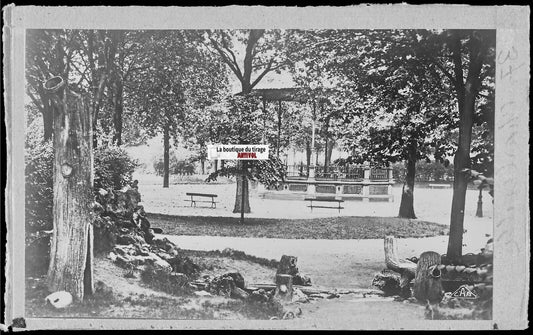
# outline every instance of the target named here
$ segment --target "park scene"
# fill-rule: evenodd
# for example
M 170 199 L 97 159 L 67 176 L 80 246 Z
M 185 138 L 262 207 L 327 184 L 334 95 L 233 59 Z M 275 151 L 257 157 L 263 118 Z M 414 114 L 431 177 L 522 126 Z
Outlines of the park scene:
M 25 317 L 134 318 L 204 320 L 279 320 L 298 328 L 352 328 L 364 323 L 400 320 L 488 320 L 492 319 L 495 30 L 282 30 L 276 29 L 208 30 L 26 30 L 25 155 Z

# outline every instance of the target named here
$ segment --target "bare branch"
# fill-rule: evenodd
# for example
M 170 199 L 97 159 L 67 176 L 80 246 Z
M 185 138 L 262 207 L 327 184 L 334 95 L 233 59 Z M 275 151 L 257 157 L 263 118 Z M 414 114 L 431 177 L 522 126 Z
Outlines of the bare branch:
M 251 89 L 256 86 L 259 82 L 268 72 L 272 71 L 272 66 L 273 60 L 272 58 L 270 62 L 265 69 L 254 81 L 251 85 L 250 88 Z
M 230 68 L 235 74 L 241 82 L 243 80 L 243 76 L 241 71 L 237 64 L 231 60 L 229 55 L 223 50 L 221 48 L 218 44 L 219 43 L 212 38 L 210 38 L 211 41 L 214 47 L 217 51 L 221 57 L 222 59 Z
M 238 71 L 242 74 L 242 73 L 239 67 L 237 62 L 236 57 L 232 50 L 226 47 L 223 49 L 227 50 L 230 54 L 232 58 L 234 64 Z

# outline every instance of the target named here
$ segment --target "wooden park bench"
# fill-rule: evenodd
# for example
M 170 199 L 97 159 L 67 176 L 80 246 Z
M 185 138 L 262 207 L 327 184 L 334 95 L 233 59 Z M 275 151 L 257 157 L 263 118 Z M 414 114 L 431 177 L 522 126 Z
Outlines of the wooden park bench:
M 428 184 L 429 188 L 451 188 L 451 185 L 449 184 Z
M 342 208 L 345 208 L 341 206 L 341 203 L 345 201 L 344 200 L 335 198 L 336 197 L 316 197 L 312 198 L 307 198 L 303 199 L 306 201 L 310 201 L 310 205 L 306 207 L 310 207 L 312 212 L 313 207 L 314 208 L 327 208 L 338 209 L 339 213 Z M 338 206 L 317 205 L 313 205 L 313 201 L 318 202 L 322 202 L 331 203 L 336 202 Z
M 209 203 L 211 204 L 211 208 L 216 208 L 215 196 L 216 197 L 218 196 L 215 194 L 194 193 L 193 193 L 189 192 L 185 195 L 190 196 L 190 200 L 188 199 L 184 201 L 190 201 L 191 203 L 191 208 L 192 206 L 196 207 L 196 203 L 199 202 L 204 202 Z M 197 200 L 193 197 L 198 197 L 211 198 L 211 200 Z

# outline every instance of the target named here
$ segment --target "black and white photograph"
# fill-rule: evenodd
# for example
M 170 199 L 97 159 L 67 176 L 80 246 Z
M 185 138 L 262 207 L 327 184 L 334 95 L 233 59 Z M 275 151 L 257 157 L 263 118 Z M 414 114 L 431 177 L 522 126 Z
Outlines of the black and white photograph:
M 451 329 L 445 321 L 477 322 L 482 329 L 498 329 L 495 292 L 512 284 L 527 301 L 529 242 L 515 239 L 529 234 L 528 173 L 527 87 L 522 101 L 506 98 L 514 92 L 499 87 L 514 75 L 529 82 L 529 57 L 508 43 L 503 51 L 498 27 L 445 25 L 423 28 L 416 24 L 381 27 L 285 25 L 243 24 L 241 28 L 222 24 L 174 28 L 161 25 L 120 28 L 101 26 L 37 27 L 27 23 L 16 35 L 21 57 L 6 64 L 24 71 L 12 72 L 13 85 L 5 90 L 15 95 L 19 125 L 10 120 L 12 152 L 8 159 L 20 161 L 10 185 L 17 223 L 7 225 L 8 233 L 19 232 L 6 251 L 8 260 L 19 249 L 11 278 L 22 291 L 5 300 L 19 306 L 6 323 L 23 329 L 37 319 L 36 328 L 65 328 L 61 320 L 71 320 L 69 328 L 85 327 L 117 328 L 147 328 L 164 321 L 158 328 L 196 328 L 195 322 L 206 322 L 199 328 L 324 329 L 405 329 L 410 322 L 432 329 Z M 511 161 L 494 150 L 505 146 L 526 149 Z M 511 114 L 525 124 L 503 132 L 502 116 Z M 518 268 L 516 275 L 493 261 L 497 258 Z M 522 201 L 526 208 L 503 207 L 506 201 Z M 501 138 L 525 129 L 521 139 Z M 509 225 L 514 242 L 503 242 Z M 527 314 L 527 302 L 512 307 Z M 513 220 L 494 220 L 513 211 Z M 522 187 L 509 190 L 510 178 Z M 527 327 L 527 318 L 511 327 Z M 504 113 L 505 106 L 518 109 Z

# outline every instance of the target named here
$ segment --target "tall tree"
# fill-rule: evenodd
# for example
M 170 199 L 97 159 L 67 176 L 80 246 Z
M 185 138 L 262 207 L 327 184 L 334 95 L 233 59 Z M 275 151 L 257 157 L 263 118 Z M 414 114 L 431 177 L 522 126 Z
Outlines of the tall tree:
M 269 73 L 273 71 L 278 72 L 289 64 L 290 62 L 283 48 L 290 36 L 286 31 L 277 30 L 251 29 L 253 30 L 219 30 L 211 31 L 208 36 L 210 46 L 213 50 L 235 75 L 241 86 L 241 94 L 245 96 L 251 93 L 252 89 Z M 248 190 L 243 188 L 248 188 L 248 182 L 243 183 L 241 179 L 237 179 L 236 199 L 234 211 L 240 212 L 241 208 L 245 208 L 245 212 L 250 212 L 249 197 L 238 197 L 239 194 L 248 194 Z M 242 59 L 242 66 L 239 60 Z
M 314 46 L 309 49 L 307 59 L 321 59 L 321 81 L 325 79 L 333 83 L 336 89 L 328 93 L 328 98 L 343 111 L 336 114 L 344 121 L 338 122 L 336 132 L 342 139 L 343 146 L 354 156 L 349 160 L 359 162 L 371 160 L 376 164 L 387 164 L 401 160 L 406 161 L 407 172 L 403 189 L 399 212 L 400 217 L 415 218 L 414 199 L 415 164 L 418 159 L 425 158 L 433 151 L 431 148 L 438 139 L 434 130 L 446 123 L 442 112 L 449 104 L 450 96 L 442 86 L 439 72 L 436 68 L 427 67 L 419 58 L 420 49 L 425 50 L 421 47 L 417 32 L 411 30 L 347 31 L 338 31 L 326 30 L 310 32 L 313 36 L 305 38 Z M 327 114 L 324 118 L 323 132 L 326 140 L 325 165 L 329 164 L 327 157 L 330 153 L 328 130 L 331 119 L 335 114 Z
M 444 134 L 442 130 L 454 128 L 456 124 L 453 111 L 449 106 L 453 101 L 436 68 L 427 66 L 420 59 L 425 46 L 417 31 L 408 30 L 371 32 L 366 36 L 364 48 L 371 48 L 375 53 L 362 53 L 367 74 L 364 89 L 365 95 L 375 91 L 379 101 L 378 106 L 392 117 L 381 118 L 378 122 L 388 121 L 389 126 L 381 127 L 381 131 L 373 132 L 378 137 L 370 137 L 366 147 L 374 154 L 378 148 L 377 156 L 390 162 L 400 159 L 405 160 L 406 168 L 406 175 L 399 212 L 399 217 L 416 218 L 414 207 L 414 186 L 416 171 L 416 161 L 420 159 L 429 160 L 430 153 L 440 158 L 439 153 L 435 153 L 436 142 L 445 140 L 440 135 Z M 443 110 L 452 112 L 451 115 L 442 114 Z M 384 136 L 388 141 L 380 141 L 380 136 Z M 392 156 L 386 154 L 387 150 L 394 152 Z M 372 60 L 377 54 L 382 56 Z
M 30 30 L 27 34 L 28 45 L 26 74 L 28 79 L 28 92 L 33 102 L 43 114 L 45 140 L 53 138 L 54 161 L 53 166 L 53 231 L 47 280 L 48 290 L 55 291 L 64 290 L 70 292 L 76 299 L 81 300 L 93 291 L 92 272 L 92 223 L 91 205 L 93 200 L 92 191 L 92 170 L 91 119 L 92 115 L 91 102 L 92 97 L 83 83 L 85 74 L 84 70 L 80 70 L 76 65 L 82 57 L 80 32 L 69 30 Z
M 194 31 L 181 30 L 177 31 L 154 31 L 149 38 L 149 42 L 144 45 L 145 50 L 149 50 L 141 64 L 146 69 L 135 73 L 132 83 L 128 84 L 130 103 L 135 110 L 138 118 L 149 135 L 163 134 L 164 154 L 164 164 L 163 187 L 169 187 L 169 163 L 170 141 L 172 137 L 176 142 L 181 132 L 190 124 L 186 122 L 188 113 L 193 111 L 195 107 L 195 101 L 199 101 L 202 97 L 213 92 L 213 87 L 220 87 L 216 82 L 223 82 L 225 73 L 220 71 L 220 67 L 210 53 L 201 42 L 201 31 Z
M 262 134 L 256 130 L 260 129 L 262 121 L 261 116 L 263 112 L 258 99 L 250 96 L 234 96 L 228 98 L 224 104 L 217 105 L 212 112 L 217 116 L 217 123 L 213 125 L 213 129 L 212 138 L 214 143 L 229 144 L 233 144 L 238 143 L 251 145 L 261 143 Z M 236 204 L 238 198 L 248 198 L 248 180 L 255 180 L 260 182 L 267 186 L 273 186 L 285 179 L 285 168 L 274 152 L 269 150 L 269 160 L 253 160 L 247 161 L 245 165 L 239 164 L 235 161 L 231 161 L 223 167 L 214 172 L 208 177 L 207 181 L 215 180 L 220 176 L 236 176 L 238 181 L 240 179 L 244 186 L 240 190 L 245 193 L 236 192 Z M 234 208 L 233 213 L 239 213 L 250 212 L 250 208 Z
M 495 30 L 451 30 L 442 32 L 433 38 L 433 47 L 441 52 L 432 61 L 443 73 L 453 88 L 457 103 L 457 108 L 459 112 L 459 137 L 457 149 L 454 158 L 454 189 L 452 201 L 450 224 L 450 233 L 447 254 L 450 259 L 458 259 L 462 254 L 462 248 L 465 199 L 469 175 L 464 172 L 472 167 L 471 157 L 472 131 L 476 115 L 477 106 L 480 100 L 480 93 L 483 82 L 494 75 L 495 49 Z

